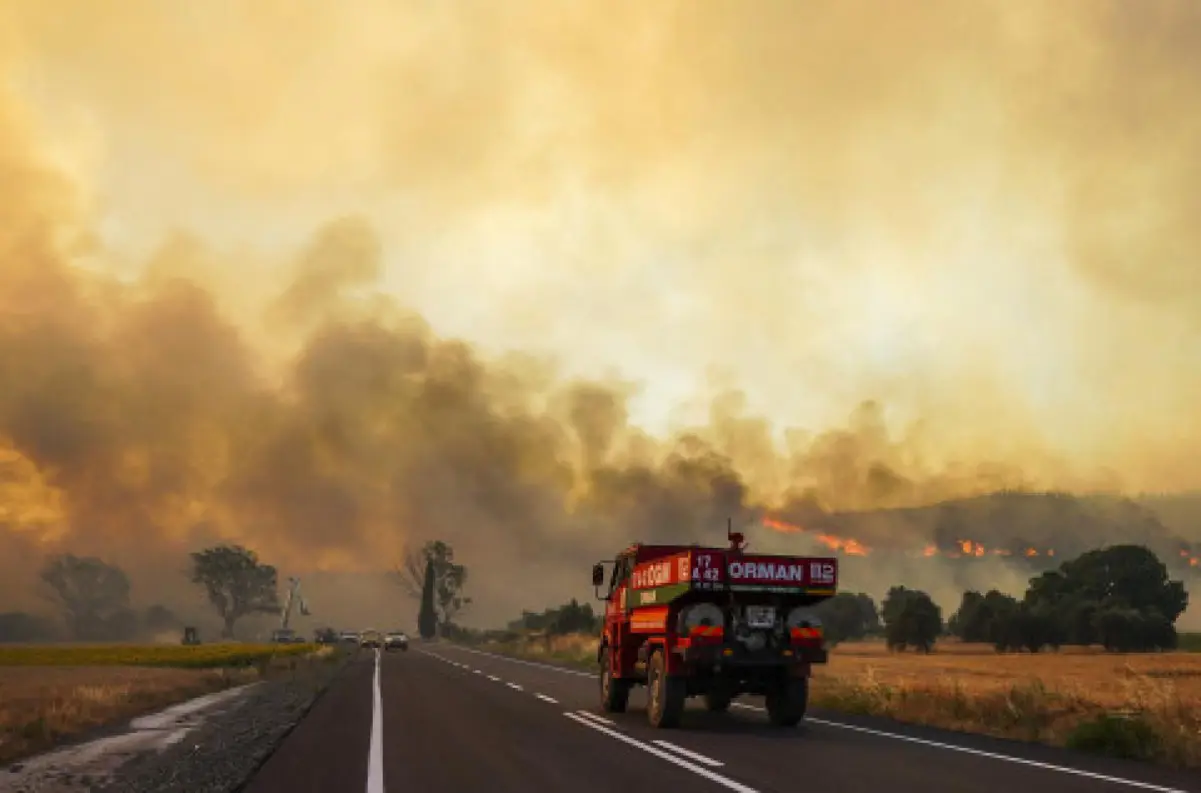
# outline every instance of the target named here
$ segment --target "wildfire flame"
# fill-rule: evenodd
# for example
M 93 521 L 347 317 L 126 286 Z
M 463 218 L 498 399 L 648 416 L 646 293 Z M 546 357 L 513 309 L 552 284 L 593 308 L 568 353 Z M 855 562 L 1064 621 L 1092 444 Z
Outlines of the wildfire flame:
M 989 547 L 979 541 L 968 539 L 957 539 L 951 548 L 944 548 L 934 544 L 928 544 L 919 552 L 909 552 L 927 558 L 939 556 L 947 558 L 960 559 L 965 557 L 980 558 L 989 556 L 1008 557 L 1019 555 L 1026 558 L 1056 557 L 1055 548 L 1038 548 L 1031 546 L 1019 549 L 995 547 Z M 766 527 L 780 533 L 791 534 L 805 534 L 832 551 L 851 556 L 866 556 L 872 553 L 872 548 L 858 540 L 826 531 L 811 529 L 776 518 L 764 517 L 761 522 Z M 1179 550 L 1179 556 L 1189 567 L 1201 569 L 1201 557 L 1196 556 L 1191 549 Z
M 1016 554 L 1027 558 L 1046 557 L 1053 557 L 1057 554 L 1054 548 L 1040 549 L 1032 546 L 1017 550 L 1009 548 L 989 547 L 979 541 L 968 539 L 958 539 L 952 548 L 942 548 L 934 544 L 927 544 L 920 552 L 920 556 L 928 558 L 938 556 L 950 558 L 961 558 L 965 557 L 982 558 L 987 556 L 1010 557 Z M 793 534 L 804 534 L 813 538 L 831 550 L 854 556 L 866 556 L 872 552 L 872 548 L 858 540 L 829 532 L 810 529 L 776 518 L 766 517 L 761 520 L 764 526 L 780 533 Z M 1188 563 L 1195 567 L 1200 566 L 1195 558 Z
M 853 538 L 842 537 L 828 532 L 813 532 L 795 524 L 772 518 L 765 518 L 761 521 L 765 526 L 781 533 L 800 533 L 809 535 L 828 548 L 834 551 L 839 551 L 852 556 L 865 556 L 870 553 L 871 549 Z

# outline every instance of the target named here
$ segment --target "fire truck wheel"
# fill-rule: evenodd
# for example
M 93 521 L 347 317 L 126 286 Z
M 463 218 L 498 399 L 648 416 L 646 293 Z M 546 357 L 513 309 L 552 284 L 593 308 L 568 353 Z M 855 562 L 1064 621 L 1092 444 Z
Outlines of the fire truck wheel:
M 621 713 L 626 712 L 630 689 L 628 682 L 624 680 L 614 679 L 611 673 L 609 648 L 605 647 L 601 650 L 599 678 L 602 710 L 612 713 Z
M 684 709 L 686 694 L 685 680 L 666 674 L 666 664 L 662 652 L 656 652 L 651 656 L 648 666 L 648 705 L 647 709 L 649 723 L 655 728 L 670 728 L 678 726 Z
M 766 707 L 770 721 L 773 725 L 788 727 L 796 726 L 804 717 L 807 709 L 808 695 L 808 678 L 790 678 L 772 691 L 766 698 Z
M 710 692 L 705 695 L 705 705 L 708 711 L 713 712 L 725 712 L 729 710 L 731 703 L 731 697 L 720 692 Z

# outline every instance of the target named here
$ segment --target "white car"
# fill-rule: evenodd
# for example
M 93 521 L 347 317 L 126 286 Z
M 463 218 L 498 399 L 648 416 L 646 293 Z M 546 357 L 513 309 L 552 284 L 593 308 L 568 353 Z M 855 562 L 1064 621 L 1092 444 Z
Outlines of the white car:
M 397 649 L 404 651 L 408 650 L 408 636 L 402 631 L 394 631 L 388 633 L 385 638 L 384 647 L 386 651 Z

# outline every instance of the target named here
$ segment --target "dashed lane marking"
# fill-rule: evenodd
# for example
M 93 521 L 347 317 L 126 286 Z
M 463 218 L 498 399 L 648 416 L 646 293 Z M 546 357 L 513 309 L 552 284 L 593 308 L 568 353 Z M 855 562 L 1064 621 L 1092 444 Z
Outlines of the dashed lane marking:
M 597 723 L 600 723 L 612 726 L 616 726 L 614 722 L 600 716 L 584 710 L 578 710 L 574 712 L 579 716 L 586 718 Z
M 662 749 L 638 741 L 628 736 L 583 717 L 576 713 L 568 712 L 564 715 L 575 722 L 628 745 L 653 755 L 668 762 L 688 770 L 697 775 L 740 793 L 760 793 L 755 789 L 750 787 Z
M 466 652 L 497 659 L 517 664 L 526 665 L 570 675 L 591 678 L 595 676 L 593 673 L 570 669 L 543 663 L 533 662 L 507 656 L 495 654 L 460 646 L 453 646 L 456 651 Z
M 578 710 L 573 713 L 564 714 L 570 718 L 653 754 L 695 772 L 712 779 L 707 771 L 681 760 L 683 758 L 712 768 L 723 767 L 722 762 L 666 741 L 656 739 L 651 742 L 676 756 L 654 749 L 615 731 L 616 725 L 613 721 L 585 710 Z M 738 783 L 722 777 L 714 780 L 728 787 L 742 791 L 754 791 Z M 518 691 L 524 691 L 522 686 L 489 674 L 488 679 L 494 682 L 504 682 L 506 686 Z M 467 665 L 461 664 L 436 654 L 426 653 L 431 656 L 459 668 L 468 669 Z M 544 694 L 536 692 L 532 695 L 543 701 L 553 704 L 559 704 L 557 700 Z M 475 674 L 480 674 L 482 670 L 474 669 Z
M 651 742 L 657 745 L 700 763 L 713 767 L 722 767 L 723 763 L 712 758 L 700 754 L 684 748 L 663 740 L 656 739 Z

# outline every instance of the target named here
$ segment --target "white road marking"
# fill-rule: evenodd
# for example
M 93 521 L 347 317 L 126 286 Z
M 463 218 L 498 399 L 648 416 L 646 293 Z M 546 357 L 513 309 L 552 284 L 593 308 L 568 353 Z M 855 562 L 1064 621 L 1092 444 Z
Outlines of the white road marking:
M 485 652 L 471 648 L 459 646 L 454 646 L 454 649 L 465 652 L 473 653 L 513 663 L 536 667 L 566 674 L 591 678 L 595 676 L 593 673 L 585 672 L 552 665 L 543 663 L 529 661 L 498 654 Z
M 739 793 L 760 793 L 757 790 L 665 751 L 640 742 L 621 733 L 583 718 L 575 713 L 565 713 L 564 715 L 576 722 L 601 733 L 688 770 L 700 776 Z
M 519 691 L 523 690 L 522 686 L 511 682 L 507 682 L 506 685 L 509 687 Z
M 615 726 L 614 722 L 598 715 L 584 710 L 577 710 L 576 714 L 595 722 L 613 726 Z
M 488 679 L 494 682 L 500 682 L 500 678 L 496 676 L 491 675 L 487 675 Z
M 558 701 L 553 698 L 543 694 L 539 693 L 535 693 L 535 697 L 547 702 L 554 704 L 558 704 Z
M 378 648 L 375 653 L 375 663 L 373 683 L 373 706 L 367 780 L 366 789 L 367 793 L 384 793 L 382 735 L 382 703 L 380 679 L 381 675 L 380 653 Z
M 1048 763 L 920 738 L 807 716 L 805 721 L 825 726 L 942 749 L 1041 769 L 1084 778 L 1163 793 L 1189 793 L 1181 789 L 1171 788 L 1131 779 L 1106 775 L 1075 768 Z M 739 703 L 732 703 L 737 707 L 749 710 L 763 711 L 763 708 Z
M 703 755 L 696 753 L 663 740 L 655 739 L 653 743 L 664 748 L 668 749 L 688 758 L 712 767 L 722 767 L 723 763 Z

